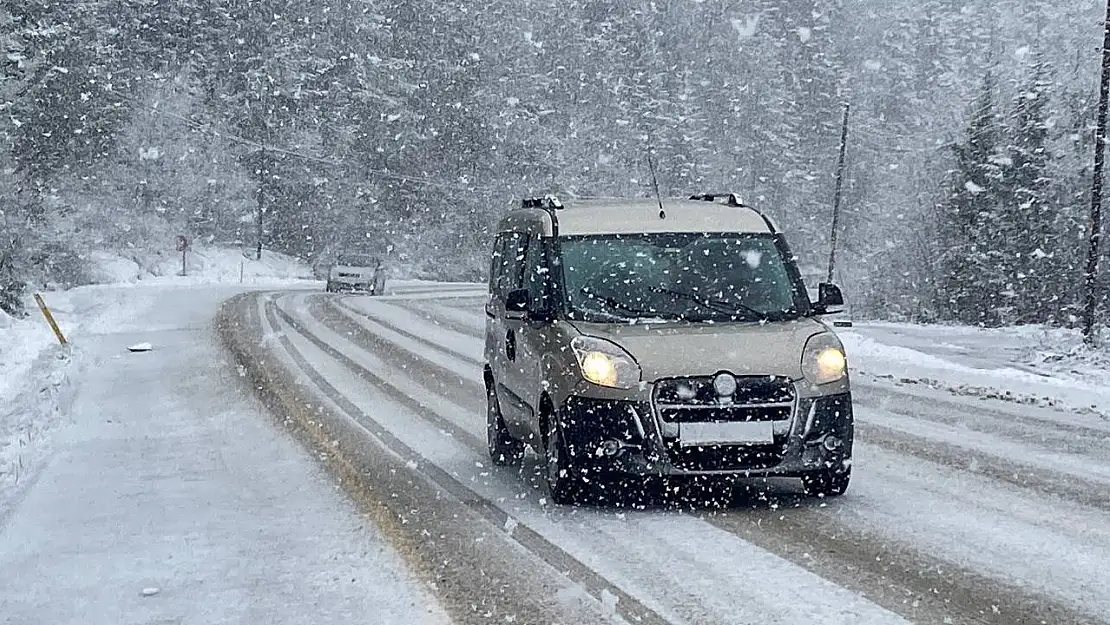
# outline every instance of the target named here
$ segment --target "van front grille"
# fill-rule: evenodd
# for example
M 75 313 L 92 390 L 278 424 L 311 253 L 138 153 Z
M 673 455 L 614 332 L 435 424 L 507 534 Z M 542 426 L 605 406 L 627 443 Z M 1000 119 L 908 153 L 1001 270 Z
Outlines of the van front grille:
M 775 376 L 737 377 L 737 391 L 731 398 L 720 398 L 714 389 L 711 377 L 685 378 L 665 380 L 655 384 L 654 403 L 660 417 L 666 423 L 761 421 L 783 421 L 791 418 L 796 396 L 794 384 L 787 378 Z
M 785 421 L 791 418 L 793 403 L 785 404 L 772 404 L 749 406 L 740 406 L 730 405 L 699 407 L 694 408 L 678 405 L 662 405 L 658 407 L 660 416 L 663 421 L 670 423 L 729 422 L 774 421 Z

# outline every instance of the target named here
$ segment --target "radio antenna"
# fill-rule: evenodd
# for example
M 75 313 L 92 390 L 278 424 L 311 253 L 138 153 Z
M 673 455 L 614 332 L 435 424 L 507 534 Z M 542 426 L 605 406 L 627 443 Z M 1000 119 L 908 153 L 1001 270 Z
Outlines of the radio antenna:
M 659 207 L 659 215 L 660 219 L 666 219 L 666 214 L 663 205 L 657 178 L 653 159 L 651 153 L 652 151 L 650 147 L 647 154 L 647 158 L 652 179 L 653 186 L 655 194 Z

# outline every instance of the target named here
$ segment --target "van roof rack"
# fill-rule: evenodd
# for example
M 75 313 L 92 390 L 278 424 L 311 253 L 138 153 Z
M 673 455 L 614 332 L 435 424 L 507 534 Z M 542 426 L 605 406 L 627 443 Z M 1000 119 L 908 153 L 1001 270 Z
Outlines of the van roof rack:
M 745 208 L 753 211 L 759 215 L 764 221 L 772 233 L 778 233 L 776 225 L 767 215 L 753 207 L 745 204 L 739 194 L 733 193 L 702 193 L 690 196 L 689 200 L 721 203 L 730 207 L 741 208 Z
M 534 197 L 522 199 L 522 208 L 529 209 L 538 208 L 548 210 L 556 210 L 563 209 L 564 205 L 557 196 L 549 194 L 541 197 Z
M 701 201 L 721 203 L 734 207 L 743 207 L 750 208 L 743 201 L 740 195 L 735 193 L 703 193 L 692 195 L 689 199 L 695 201 Z
M 526 198 L 522 200 L 522 208 L 527 209 L 540 209 L 545 211 L 549 214 L 552 224 L 552 230 L 554 238 L 558 238 L 559 228 L 559 220 L 556 211 L 564 209 L 564 205 L 558 197 L 552 194 L 550 194 L 540 197 L 536 197 Z

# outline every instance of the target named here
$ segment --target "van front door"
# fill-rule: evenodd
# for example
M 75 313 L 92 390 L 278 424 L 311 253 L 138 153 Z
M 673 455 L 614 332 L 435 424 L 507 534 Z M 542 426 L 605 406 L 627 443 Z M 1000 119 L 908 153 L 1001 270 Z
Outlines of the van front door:
M 547 337 L 546 329 L 548 324 L 550 301 L 548 294 L 549 283 L 545 247 L 541 238 L 536 234 L 531 234 L 525 242 L 524 257 L 519 288 L 527 291 L 529 295 L 530 318 L 525 320 L 506 320 L 513 359 L 508 383 L 514 396 L 519 399 L 521 406 L 520 420 L 508 425 L 514 436 L 532 443 L 539 432 L 538 415 L 542 390 L 542 373 Z
M 522 384 L 521 366 L 524 361 L 519 349 L 520 334 L 526 326 L 526 322 L 508 318 L 505 299 L 509 293 L 522 287 L 527 248 L 527 235 L 523 233 L 508 233 L 503 250 L 503 271 L 496 287 L 496 302 L 489 312 L 491 316 L 487 347 L 494 373 L 495 387 L 503 418 L 507 427 L 514 436 L 519 436 L 531 410 L 521 394 Z

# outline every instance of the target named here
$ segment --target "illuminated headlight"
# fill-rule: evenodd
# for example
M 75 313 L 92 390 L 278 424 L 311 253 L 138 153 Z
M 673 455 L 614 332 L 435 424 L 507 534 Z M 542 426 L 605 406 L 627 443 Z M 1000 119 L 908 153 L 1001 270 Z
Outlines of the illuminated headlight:
M 817 385 L 830 384 L 844 379 L 848 374 L 846 357 L 841 343 L 833 334 L 825 333 L 816 335 L 810 338 L 804 349 L 802 363 L 802 371 L 807 380 Z
M 641 369 L 629 353 L 615 343 L 595 337 L 581 336 L 574 339 L 571 344 L 583 377 L 591 383 L 610 388 L 629 389 L 637 385 L 641 378 Z

